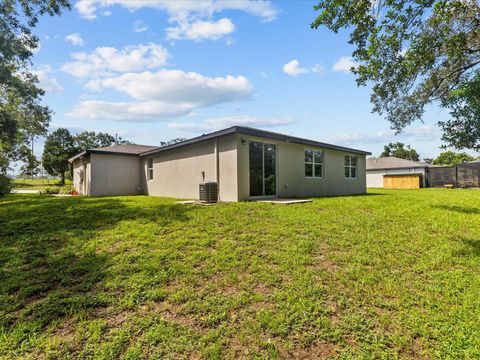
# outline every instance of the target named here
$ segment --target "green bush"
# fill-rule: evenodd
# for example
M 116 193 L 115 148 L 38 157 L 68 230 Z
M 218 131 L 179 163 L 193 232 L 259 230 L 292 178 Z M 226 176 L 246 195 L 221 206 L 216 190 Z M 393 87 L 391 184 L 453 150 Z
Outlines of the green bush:
M 70 184 L 69 185 L 65 185 L 65 186 L 61 188 L 60 193 L 63 194 L 71 194 L 71 193 L 76 191 L 74 186 Z
M 61 189 L 60 187 L 47 187 L 40 191 L 41 194 L 59 194 Z
M 3 174 L 0 174 L 0 196 L 6 195 L 6 194 L 10 193 L 11 190 L 13 185 L 12 180 L 7 176 Z

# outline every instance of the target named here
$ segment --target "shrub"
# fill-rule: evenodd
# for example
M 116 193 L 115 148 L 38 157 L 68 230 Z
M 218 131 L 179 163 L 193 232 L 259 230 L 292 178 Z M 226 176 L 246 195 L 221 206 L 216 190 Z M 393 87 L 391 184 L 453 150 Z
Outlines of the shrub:
M 59 194 L 60 192 L 60 187 L 47 187 L 40 191 L 41 194 Z
M 71 194 L 76 192 L 75 187 L 73 185 L 69 184 L 70 185 L 65 185 L 65 186 L 61 188 L 60 193 L 63 194 Z
M 6 194 L 10 193 L 11 190 L 13 185 L 12 180 L 7 176 L 3 174 L 0 174 L 0 196 L 6 195 Z

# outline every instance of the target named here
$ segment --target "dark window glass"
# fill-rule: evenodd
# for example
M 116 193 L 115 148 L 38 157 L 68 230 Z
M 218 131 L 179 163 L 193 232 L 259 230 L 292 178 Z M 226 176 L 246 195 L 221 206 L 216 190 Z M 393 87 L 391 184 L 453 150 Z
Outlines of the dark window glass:
M 348 178 L 350 177 L 350 169 L 349 167 L 345 167 L 345 177 Z
M 263 143 L 251 141 L 249 144 L 249 153 L 250 185 L 250 196 L 259 196 L 263 195 Z
M 318 164 L 315 164 L 314 171 L 314 176 L 318 178 L 324 177 L 323 176 L 322 169 L 322 165 Z
M 356 167 L 351 167 L 350 171 L 351 173 L 351 178 L 356 178 Z
M 313 164 L 305 164 L 305 176 L 308 177 L 313 177 Z
M 266 196 L 271 195 L 276 195 L 276 156 L 275 145 L 269 144 L 264 144 L 264 187 Z

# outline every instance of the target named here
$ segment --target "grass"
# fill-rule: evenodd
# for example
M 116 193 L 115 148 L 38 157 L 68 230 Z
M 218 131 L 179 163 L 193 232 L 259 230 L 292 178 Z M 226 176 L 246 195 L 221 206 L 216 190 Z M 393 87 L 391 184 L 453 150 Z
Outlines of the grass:
M 173 199 L 149 197 L 59 198 L 31 195 L 10 195 L 0 201 L 0 358 L 94 358 L 98 359 L 187 358 L 229 359 L 246 358 L 326 358 L 359 359 L 431 358 L 472 359 L 480 356 L 480 190 L 423 189 L 419 190 L 376 190 L 365 196 L 314 199 L 314 203 L 284 206 L 261 203 L 221 204 L 207 207 L 175 205 Z
M 40 190 L 46 188 L 44 187 L 60 186 L 60 180 L 34 179 L 13 179 L 13 189 L 33 190 Z M 72 184 L 71 180 L 66 179 L 64 184 Z

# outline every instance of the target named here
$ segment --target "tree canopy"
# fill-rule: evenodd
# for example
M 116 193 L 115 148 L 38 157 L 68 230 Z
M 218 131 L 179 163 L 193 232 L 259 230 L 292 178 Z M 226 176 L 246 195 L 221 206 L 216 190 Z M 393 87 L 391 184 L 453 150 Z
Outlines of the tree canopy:
M 2 0 L 0 4 L 0 138 L 0 174 L 5 174 L 11 161 L 20 159 L 22 154 L 19 147 L 30 142 L 34 136 L 45 134 L 50 120 L 51 110 L 40 103 L 44 91 L 38 87 L 38 80 L 30 70 L 32 53 L 38 46 L 38 38 L 31 32 L 42 15 L 60 15 L 63 9 L 70 9 L 70 4 L 68 0 L 38 0 L 32 1 L 18 0 Z
M 411 148 L 408 144 L 405 148 L 405 144 L 398 142 L 394 143 L 390 143 L 384 146 L 384 150 L 379 157 L 390 157 L 390 156 L 409 160 L 414 161 L 419 161 L 419 155 L 416 150 Z
M 68 159 L 77 153 L 77 150 L 74 138 L 66 128 L 59 128 L 47 136 L 42 157 L 42 164 L 47 172 L 52 175 L 61 175 L 61 184 L 64 185 L 65 174 L 69 168 L 69 164 Z
M 454 165 L 459 164 L 464 162 L 473 161 L 474 157 L 471 156 L 464 152 L 459 153 L 451 151 L 447 151 L 439 154 L 439 155 L 435 160 L 434 158 L 433 164 L 438 165 Z
M 181 138 L 176 138 L 166 141 L 160 141 L 160 146 L 162 147 L 171 145 L 176 144 L 182 142 L 186 140 L 186 138 L 183 138 L 179 137 Z
M 414 122 L 422 119 L 426 106 L 434 102 L 450 111 L 451 119 L 438 122 L 444 133 L 442 139 L 450 146 L 460 149 L 465 148 L 480 150 L 480 101 L 478 95 L 480 88 L 480 3 L 476 0 L 321 0 L 315 7 L 319 14 L 312 24 L 312 28 L 324 26 L 335 32 L 345 28 L 350 32 L 349 43 L 354 46 L 353 58 L 358 64 L 352 70 L 360 87 L 372 83 L 371 101 L 373 105 L 373 111 L 385 116 L 397 133 Z
M 120 144 L 126 144 L 130 142 L 120 137 L 116 137 L 109 134 L 101 132 L 97 133 L 93 131 L 83 131 L 74 137 L 76 147 L 78 151 L 89 149 L 114 145 L 117 143 Z

